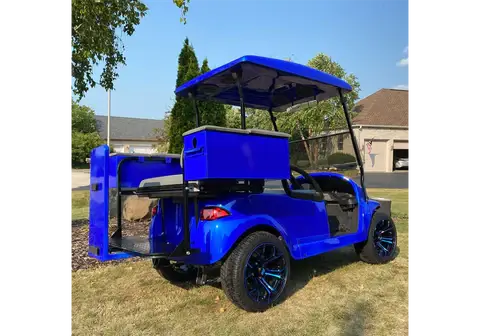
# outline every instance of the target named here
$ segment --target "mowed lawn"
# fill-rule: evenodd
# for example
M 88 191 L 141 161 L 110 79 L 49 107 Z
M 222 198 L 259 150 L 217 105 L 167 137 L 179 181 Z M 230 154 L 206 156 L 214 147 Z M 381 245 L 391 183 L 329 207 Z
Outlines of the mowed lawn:
M 77 191 L 72 191 L 72 220 L 88 219 L 89 213 L 89 190 L 81 190 Z
M 290 296 L 286 301 L 264 313 L 247 313 L 233 306 L 227 299 L 220 288 L 207 286 L 183 289 L 164 280 L 152 269 L 150 260 L 72 272 L 72 331 L 74 335 L 297 335 L 408 335 L 408 190 L 370 189 L 368 195 L 393 199 L 392 209 L 398 232 L 399 256 L 392 262 L 385 265 L 370 265 L 359 261 L 352 248 L 347 248 L 302 261 L 293 263 Z M 74 192 L 75 204 L 81 204 L 87 192 Z M 85 209 L 77 208 L 75 214 L 88 213 L 88 202 Z

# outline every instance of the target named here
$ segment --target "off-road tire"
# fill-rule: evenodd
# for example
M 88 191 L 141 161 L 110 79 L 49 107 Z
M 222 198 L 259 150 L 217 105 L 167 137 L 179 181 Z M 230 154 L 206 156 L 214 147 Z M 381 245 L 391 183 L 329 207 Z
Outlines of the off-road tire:
M 180 271 L 175 268 L 167 259 L 156 258 L 152 260 L 153 268 L 164 278 L 168 281 L 174 283 L 180 283 L 184 282 L 193 281 L 196 279 L 197 272 L 196 268 L 192 268 L 187 271 Z
M 355 244 L 354 245 L 355 250 L 361 260 L 367 263 L 374 264 L 382 264 L 387 263 L 395 259 L 396 255 L 396 251 L 390 255 L 383 257 L 378 254 L 375 247 L 374 238 L 374 233 L 377 223 L 383 220 L 389 220 L 393 227 L 393 232 L 396 241 L 397 235 L 397 233 L 395 224 L 391 217 L 385 214 L 380 212 L 376 212 L 372 217 L 369 229 L 368 236 L 367 240 L 363 242 Z M 396 247 L 396 242 L 395 243 L 395 249 Z
M 286 295 L 290 274 L 290 254 L 283 241 L 274 235 L 270 233 L 262 231 L 258 231 L 250 234 L 239 243 L 221 266 L 220 277 L 222 287 L 228 299 L 238 307 L 249 312 L 262 312 L 284 300 Z M 284 256 L 286 264 L 287 273 L 284 287 L 280 295 L 274 301 L 269 304 L 254 301 L 249 297 L 244 284 L 244 271 L 249 255 L 256 247 L 263 243 L 269 243 L 274 245 L 276 249 L 280 250 Z

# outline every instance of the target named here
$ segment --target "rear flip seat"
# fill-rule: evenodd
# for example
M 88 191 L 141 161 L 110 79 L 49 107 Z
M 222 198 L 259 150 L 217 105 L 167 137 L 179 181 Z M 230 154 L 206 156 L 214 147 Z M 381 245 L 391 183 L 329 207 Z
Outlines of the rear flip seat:
M 151 178 L 143 180 L 141 182 L 139 187 L 141 188 L 146 187 L 154 187 L 172 185 L 181 185 L 183 182 L 183 174 L 179 174 L 175 175 L 170 175 L 158 177 Z

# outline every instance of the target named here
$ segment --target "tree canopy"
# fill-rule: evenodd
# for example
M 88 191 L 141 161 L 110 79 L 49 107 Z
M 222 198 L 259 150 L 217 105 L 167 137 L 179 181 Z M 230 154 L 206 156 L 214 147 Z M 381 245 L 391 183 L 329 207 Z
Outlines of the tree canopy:
M 200 113 L 201 125 L 211 125 L 225 127 L 226 125 L 226 111 L 224 105 L 213 101 L 203 101 L 198 103 L 198 108 Z M 208 60 L 204 59 L 202 66 L 200 70 L 201 74 L 203 74 L 211 70 L 208 65 Z
M 89 89 L 94 87 L 98 84 L 106 89 L 114 89 L 114 80 L 118 77 L 117 66 L 126 64 L 126 59 L 124 55 L 125 50 L 121 36 L 125 34 L 131 37 L 140 21 L 146 14 L 148 10 L 147 6 L 140 0 L 72 0 L 72 63 L 73 93 L 81 99 Z M 173 0 L 174 4 L 181 9 L 181 22 L 186 23 L 185 16 L 189 9 L 188 5 L 191 0 Z M 104 64 L 99 79 L 95 79 L 93 73 L 93 67 Z
M 195 127 L 195 112 L 194 107 L 190 99 L 182 97 L 176 97 L 175 103 L 171 111 L 170 118 L 170 126 L 168 131 L 169 149 L 169 153 L 180 153 L 183 146 L 183 139 L 182 134 L 186 131 Z M 186 38 L 178 59 L 178 68 L 176 85 L 177 87 L 199 75 L 199 68 L 198 61 L 193 48 L 190 44 L 188 38 Z
M 72 167 L 77 167 L 85 165 L 85 159 L 89 157 L 92 149 L 101 145 L 103 142 L 97 131 L 96 124 L 94 117 L 94 111 L 88 107 L 80 105 L 72 100 Z

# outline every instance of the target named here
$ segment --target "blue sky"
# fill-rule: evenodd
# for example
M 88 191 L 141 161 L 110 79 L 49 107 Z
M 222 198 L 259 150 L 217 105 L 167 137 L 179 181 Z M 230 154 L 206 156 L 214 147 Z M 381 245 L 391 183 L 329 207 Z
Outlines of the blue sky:
M 190 39 L 200 63 L 207 56 L 211 69 L 246 54 L 252 54 L 283 59 L 291 57 L 293 61 L 304 64 L 318 53 L 326 53 L 343 66 L 348 73 L 354 73 L 359 79 L 361 87 L 360 97 L 364 97 L 382 88 L 408 87 L 408 0 L 191 0 L 186 26 L 180 23 L 180 11 L 171 0 L 147 0 L 149 11 L 141 22 L 133 36 L 124 39 L 127 64 L 119 69 L 120 74 L 111 97 L 112 103 L 111 116 L 122 116 L 159 119 L 173 106 L 178 56 L 185 37 Z M 89 91 L 81 103 L 94 109 L 97 115 L 107 114 L 107 95 L 104 89 L 98 87 Z

